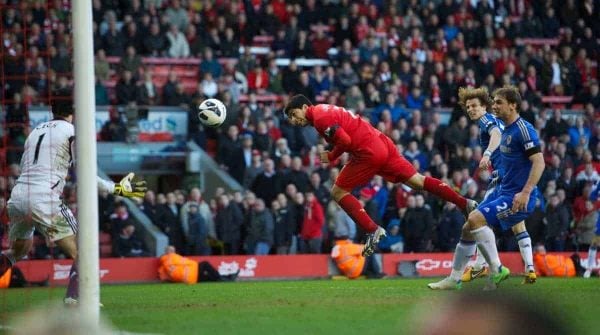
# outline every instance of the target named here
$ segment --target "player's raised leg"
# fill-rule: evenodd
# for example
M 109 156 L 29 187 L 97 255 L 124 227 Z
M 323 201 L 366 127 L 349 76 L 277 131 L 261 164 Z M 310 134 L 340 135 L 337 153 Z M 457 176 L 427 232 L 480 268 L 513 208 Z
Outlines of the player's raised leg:
M 366 242 L 363 251 L 363 255 L 367 256 L 372 254 L 375 250 L 375 248 L 381 237 L 386 235 L 385 230 L 377 225 L 369 216 L 364 209 L 361 203 L 348 191 L 335 184 L 332 189 L 332 197 L 352 219 L 368 233 Z
M 370 218 L 357 198 L 352 195 L 349 191 L 345 190 L 335 184 L 332 189 L 332 196 L 335 201 L 343 208 L 350 217 L 366 231 L 370 233 L 374 232 L 379 226 Z
M 374 252 L 381 237 L 386 235 L 384 228 L 378 226 L 369 216 L 358 199 L 349 192 L 358 186 L 362 186 L 370 182 L 373 177 L 379 172 L 381 166 L 386 164 L 386 159 L 389 155 L 385 140 L 380 137 L 374 137 L 369 150 L 369 154 L 358 157 L 354 157 L 343 167 L 338 176 L 332 189 L 332 197 L 357 224 L 368 233 L 363 252 L 363 256 L 369 256 Z
M 455 204 L 465 213 L 465 217 L 473 210 L 477 207 L 477 202 L 465 198 L 456 192 L 447 184 L 436 178 L 425 176 L 417 172 L 413 165 L 398 153 L 395 143 L 385 136 L 384 140 L 388 148 L 389 155 L 385 163 L 376 173 L 381 175 L 385 180 L 396 183 L 403 183 L 417 190 L 425 190 L 447 201 Z
M 465 198 L 456 192 L 447 184 L 436 178 L 421 175 L 420 173 L 416 173 L 403 183 L 414 189 L 420 190 L 423 189 L 447 201 L 455 204 L 464 212 L 466 216 L 478 206 L 476 201 Z

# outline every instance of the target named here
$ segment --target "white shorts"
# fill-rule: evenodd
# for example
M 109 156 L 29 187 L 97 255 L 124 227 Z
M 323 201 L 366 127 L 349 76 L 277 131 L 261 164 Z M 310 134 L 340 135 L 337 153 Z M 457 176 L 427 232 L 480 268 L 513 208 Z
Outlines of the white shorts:
M 76 234 L 78 230 L 78 225 L 76 219 L 69 208 L 59 199 L 48 196 L 43 199 L 38 197 L 20 196 L 13 192 L 7 206 L 10 222 L 9 237 L 12 242 L 18 239 L 28 240 L 32 238 L 33 234 L 36 229 L 51 241 L 57 241 Z

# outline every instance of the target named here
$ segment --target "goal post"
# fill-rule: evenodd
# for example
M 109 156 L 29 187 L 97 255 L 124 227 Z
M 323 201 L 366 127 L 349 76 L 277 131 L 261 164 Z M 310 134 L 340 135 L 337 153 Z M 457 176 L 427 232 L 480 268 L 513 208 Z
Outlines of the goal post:
M 74 76 L 75 88 L 74 92 L 75 112 L 76 154 L 77 194 L 79 232 L 78 236 L 79 250 L 79 276 L 80 300 L 79 307 L 84 316 L 89 318 L 99 325 L 99 297 L 100 289 L 99 282 L 98 195 L 96 178 L 97 174 L 97 157 L 95 119 L 95 93 L 92 15 L 92 1 L 77 0 L 72 2 L 73 7 L 72 16 L 72 25 L 74 48 Z

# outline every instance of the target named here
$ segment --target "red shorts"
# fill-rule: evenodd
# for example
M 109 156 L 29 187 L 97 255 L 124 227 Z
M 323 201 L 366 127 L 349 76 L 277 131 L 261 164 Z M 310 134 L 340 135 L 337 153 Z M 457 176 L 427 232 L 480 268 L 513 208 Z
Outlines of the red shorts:
M 392 140 L 383 134 L 377 137 L 365 148 L 356 153 L 352 153 L 350 160 L 342 169 L 335 183 L 339 187 L 347 191 L 350 191 L 357 187 L 365 185 L 376 175 L 380 175 L 387 181 L 395 183 L 401 182 L 405 182 L 417 173 L 413 165 L 400 154 Z

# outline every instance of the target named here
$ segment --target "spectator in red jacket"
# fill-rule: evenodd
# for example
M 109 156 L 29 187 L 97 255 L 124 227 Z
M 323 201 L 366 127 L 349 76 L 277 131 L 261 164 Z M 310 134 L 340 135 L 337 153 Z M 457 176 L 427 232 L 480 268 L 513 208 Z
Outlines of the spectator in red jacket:
M 266 89 L 269 85 L 269 77 L 267 72 L 263 69 L 261 65 L 257 63 L 253 71 L 249 72 L 247 77 L 248 83 L 248 88 L 252 91 L 259 93 L 265 93 Z
M 314 54 L 316 58 L 327 58 L 327 52 L 332 45 L 332 41 L 329 37 L 325 35 L 323 29 L 318 29 L 315 36 L 312 41 L 312 46 Z
M 575 198 L 572 206 L 573 210 L 573 217 L 576 222 L 581 220 L 591 212 L 589 208 L 586 208 L 586 202 L 590 200 L 590 195 L 592 188 L 591 183 L 584 186 L 581 195 Z
M 301 240 L 301 251 L 305 253 L 321 253 L 321 249 L 323 234 L 323 227 L 325 223 L 325 218 L 323 209 L 317 198 L 314 196 L 313 192 L 306 192 L 305 195 L 306 199 L 304 209 L 304 217 L 300 234 Z

